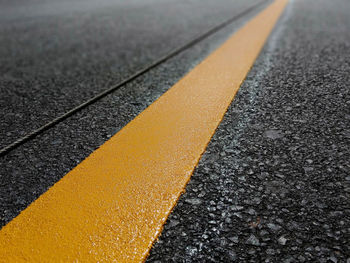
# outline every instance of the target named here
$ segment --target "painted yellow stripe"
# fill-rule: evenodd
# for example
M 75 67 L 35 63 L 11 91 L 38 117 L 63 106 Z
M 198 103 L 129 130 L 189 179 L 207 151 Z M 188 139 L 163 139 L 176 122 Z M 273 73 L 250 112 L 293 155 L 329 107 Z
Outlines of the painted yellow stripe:
M 153 242 L 161 230 L 162 226 L 189 179 L 199 159 L 240 85 L 254 62 L 276 21 L 286 4 L 286 0 L 277 0 L 247 24 L 210 56 L 113 137 L 69 173 L 0 231 L 0 257 L 3 262 L 33 261 L 88 262 L 136 262 L 144 260 Z

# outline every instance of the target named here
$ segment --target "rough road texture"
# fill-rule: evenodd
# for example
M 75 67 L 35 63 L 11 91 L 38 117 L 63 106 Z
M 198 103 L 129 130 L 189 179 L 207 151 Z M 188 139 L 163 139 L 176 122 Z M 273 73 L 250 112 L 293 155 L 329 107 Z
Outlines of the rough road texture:
M 292 1 L 252 71 L 242 87 L 210 144 L 178 204 L 170 216 L 159 240 L 151 251 L 149 262 L 350 262 L 350 74 L 350 30 L 350 5 L 346 0 L 326 1 L 307 0 Z
M 264 6 L 262 6 L 221 30 L 182 53 L 145 74 L 123 87 L 74 115 L 30 141 L 22 145 L 5 156 L 0 158 L 0 226 L 6 224 L 55 183 L 113 135 L 117 132 L 179 80 L 187 72 L 201 61 L 216 48 L 246 21 L 256 15 Z
M 0 147 L 2 148 L 103 91 L 139 70 L 178 46 L 183 44 L 214 26 L 234 16 L 253 4 L 256 0 L 215 0 L 174 1 L 170 0 L 134 0 L 130 1 L 116 0 L 75 0 L 63 1 L 41 0 L 31 1 L 18 0 L 0 2 L 0 113 Z

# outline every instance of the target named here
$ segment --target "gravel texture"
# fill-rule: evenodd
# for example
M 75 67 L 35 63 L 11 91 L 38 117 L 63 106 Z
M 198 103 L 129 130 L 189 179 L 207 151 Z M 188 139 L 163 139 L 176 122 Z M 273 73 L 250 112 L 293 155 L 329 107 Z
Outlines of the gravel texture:
M 203 59 L 246 21 L 257 13 L 253 12 L 181 54 L 165 63 L 94 104 L 90 106 L 39 136 L 0 158 L 0 226 L 4 225 L 12 219 L 62 177 L 129 122 L 175 83 L 180 78 Z
M 171 215 L 159 240 L 151 251 L 149 262 L 350 262 L 350 207 L 349 203 L 350 187 L 350 90 L 349 61 L 350 35 L 348 31 L 350 7 L 346 0 L 335 0 L 331 2 L 324 0 L 293 0 L 290 4 L 254 67 L 240 90 L 208 147 L 183 195 Z M 0 224 L 4 225 L 37 198 L 100 145 L 109 138 L 151 103 L 208 54 L 247 18 L 224 30 L 77 114 L 0 159 Z M 66 97 L 73 100 L 73 93 L 66 93 Z M 25 118 L 36 112 L 29 109 Z M 60 104 L 54 112 L 62 108 Z M 38 89 L 38 94 L 45 89 Z
M 118 0 L 72 0 L 68 1 L 38 0 L 31 1 L 16 0 L 0 2 L 0 103 L 1 107 L 0 118 L 0 147 L 4 147 L 22 136 L 52 120 L 142 68 L 173 49 L 183 44 L 212 27 L 239 13 L 257 0 L 218 0 L 214 1 L 208 0 L 134 0 L 130 1 Z
M 183 195 L 169 218 L 159 239 L 151 251 L 148 262 L 332 262 L 350 262 L 350 74 L 350 30 L 350 4 L 344 0 L 327 1 L 323 0 L 296 0 L 291 2 L 222 122 L 202 158 Z

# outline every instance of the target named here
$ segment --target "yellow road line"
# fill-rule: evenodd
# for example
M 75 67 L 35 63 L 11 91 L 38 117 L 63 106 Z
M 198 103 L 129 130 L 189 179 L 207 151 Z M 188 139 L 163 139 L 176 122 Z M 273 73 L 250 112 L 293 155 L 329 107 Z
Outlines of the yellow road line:
M 200 157 L 238 89 L 255 60 L 288 0 L 277 0 L 243 27 L 218 49 L 149 107 L 39 198 L 0 231 L 0 257 L 3 262 L 30 261 L 34 262 L 49 261 L 69 262 L 73 261 L 116 262 L 136 262 L 144 260 L 153 242 L 160 232 L 163 224 L 187 183 Z

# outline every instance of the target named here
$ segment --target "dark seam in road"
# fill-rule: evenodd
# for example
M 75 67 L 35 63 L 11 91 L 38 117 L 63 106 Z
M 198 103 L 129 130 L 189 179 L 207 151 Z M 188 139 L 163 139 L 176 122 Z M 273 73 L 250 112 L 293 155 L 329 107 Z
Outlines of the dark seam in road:
M 100 93 L 94 97 L 74 108 L 37 129 L 26 135 L 22 137 L 5 147 L 0 150 L 0 157 L 1 157 L 28 141 L 59 123 L 88 106 L 120 88 L 140 76 L 182 52 L 208 37 L 235 21 L 257 8 L 270 0 L 263 0 L 257 3 L 256 3 L 237 15 L 214 27 L 203 34 L 196 37 L 187 43 L 180 47 L 170 52 L 151 64 L 140 70 L 135 73 L 126 79 L 106 90 Z

